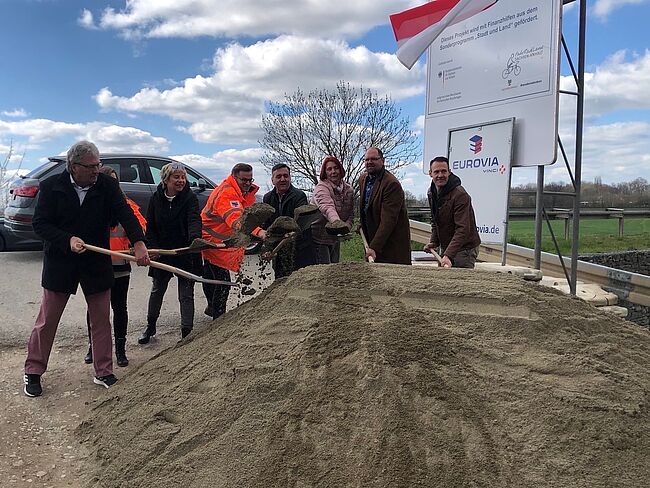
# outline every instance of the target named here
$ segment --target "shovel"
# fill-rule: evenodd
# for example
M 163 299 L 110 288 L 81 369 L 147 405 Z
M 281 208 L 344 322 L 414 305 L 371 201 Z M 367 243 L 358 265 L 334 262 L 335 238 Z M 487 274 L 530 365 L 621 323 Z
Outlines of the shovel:
M 231 286 L 239 286 L 236 282 L 207 279 L 176 267 L 155 261 L 151 261 L 149 266 L 170 272 L 176 275 L 193 281 L 209 284 Z M 99 253 L 119 257 L 126 260 L 134 262 L 138 260 L 132 255 L 95 246 L 88 244 L 84 244 L 84 248 Z
M 359 232 L 361 236 L 364 247 L 365 252 L 367 253 L 369 249 L 370 249 L 365 235 L 362 227 L 360 225 L 359 228 Z M 374 263 L 374 258 L 368 256 L 367 259 L 369 263 Z
M 190 245 L 191 246 L 173 249 L 148 249 L 148 253 L 164 256 L 173 256 L 199 252 L 208 249 L 221 249 L 229 247 L 235 247 L 236 243 L 234 239 L 228 239 L 222 243 L 216 243 L 200 238 L 195 238 Z M 130 249 L 119 250 L 115 252 L 133 254 L 134 250 Z
M 282 248 L 292 241 L 297 237 L 297 232 L 290 232 L 292 233 L 285 234 L 284 238 L 274 247 L 272 251 L 268 252 L 262 254 L 263 259 L 270 261 L 275 257 Z

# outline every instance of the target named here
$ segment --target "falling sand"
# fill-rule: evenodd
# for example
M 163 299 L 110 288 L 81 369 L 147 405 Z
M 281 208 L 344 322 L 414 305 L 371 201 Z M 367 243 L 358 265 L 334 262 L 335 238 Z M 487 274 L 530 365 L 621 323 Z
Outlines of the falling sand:
M 414 487 L 647 487 L 650 476 L 650 333 L 582 302 L 512 276 L 466 270 L 359 264 L 308 267 L 276 283 L 263 293 L 127 375 L 96 404 L 77 432 L 94 454 L 89 463 L 87 485 L 106 487 Z

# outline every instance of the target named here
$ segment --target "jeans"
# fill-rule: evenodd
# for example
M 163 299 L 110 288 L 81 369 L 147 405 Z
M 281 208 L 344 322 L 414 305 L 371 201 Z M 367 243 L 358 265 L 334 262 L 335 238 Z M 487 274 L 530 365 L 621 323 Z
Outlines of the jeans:
M 158 269 L 156 275 L 152 278 L 153 284 L 148 303 L 147 322 L 149 327 L 155 327 L 161 309 L 164 296 L 168 286 L 169 282 L 174 275 Z M 193 329 L 194 309 L 194 282 L 178 276 L 178 297 L 180 304 L 181 324 L 181 328 L 189 329 Z

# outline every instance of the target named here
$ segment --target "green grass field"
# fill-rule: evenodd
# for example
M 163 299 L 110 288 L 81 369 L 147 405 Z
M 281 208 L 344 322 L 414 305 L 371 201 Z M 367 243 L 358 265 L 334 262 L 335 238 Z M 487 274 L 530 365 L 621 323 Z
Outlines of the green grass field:
M 625 218 L 624 237 L 618 238 L 618 219 L 583 219 L 580 223 L 580 238 L 579 253 L 590 253 L 644 249 L 650 249 L 650 218 Z M 534 221 L 511 221 L 509 229 L 509 243 L 534 248 Z M 363 261 L 364 252 L 360 237 L 355 234 L 354 238 L 343 243 L 341 249 L 341 262 L 356 262 Z M 564 240 L 564 221 L 555 220 L 551 223 L 562 254 L 567 255 L 571 253 L 571 230 L 569 230 L 569 240 Z M 543 233 L 542 250 L 551 253 L 556 253 L 546 222 L 544 222 Z M 422 244 L 412 242 L 412 250 L 422 250 Z
M 580 224 L 580 234 L 579 253 L 592 253 L 614 251 L 624 251 L 650 248 L 650 218 L 626 218 L 624 222 L 624 237 L 618 238 L 618 219 L 581 219 Z M 534 221 L 514 221 L 510 222 L 508 235 L 510 243 L 532 248 L 534 244 Z M 564 239 L 564 221 L 554 219 L 551 224 L 562 253 L 565 255 L 569 253 L 571 248 L 571 227 L 569 231 L 569 239 Z M 543 230 L 542 251 L 556 253 L 546 221 L 543 222 Z

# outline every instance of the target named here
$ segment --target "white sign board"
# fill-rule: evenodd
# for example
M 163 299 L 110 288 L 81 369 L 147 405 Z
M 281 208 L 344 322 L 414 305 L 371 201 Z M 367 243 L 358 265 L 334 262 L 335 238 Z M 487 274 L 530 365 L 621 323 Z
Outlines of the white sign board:
M 454 129 L 449 132 L 449 164 L 451 172 L 460 178 L 462 185 L 471 197 L 477 226 L 482 243 L 505 245 L 507 236 L 508 204 L 510 184 L 513 130 L 514 119 L 509 119 L 478 126 Z
M 446 28 L 428 50 L 427 105 L 425 123 L 424 158 L 425 166 L 448 145 L 447 135 L 451 128 L 482 124 L 487 121 L 512 118 L 516 118 L 513 166 L 533 166 L 552 163 L 556 161 L 561 20 L 562 0 L 500 0 L 489 8 L 465 21 Z

